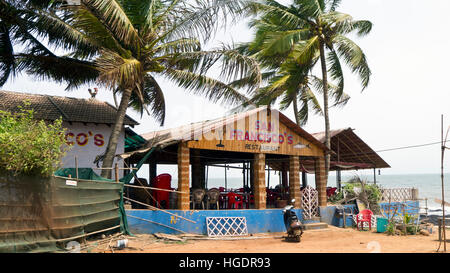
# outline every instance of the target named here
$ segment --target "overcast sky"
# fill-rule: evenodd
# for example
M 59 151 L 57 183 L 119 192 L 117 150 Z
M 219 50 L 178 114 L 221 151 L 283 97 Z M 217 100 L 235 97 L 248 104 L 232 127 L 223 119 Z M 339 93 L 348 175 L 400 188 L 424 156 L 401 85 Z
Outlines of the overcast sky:
M 450 93 L 448 81 L 448 72 L 450 41 L 448 34 L 450 23 L 448 16 L 450 1 L 446 0 L 421 1 L 417 0 L 343 0 L 339 11 L 352 15 L 354 19 L 369 19 L 374 25 L 371 33 L 362 39 L 354 38 L 366 54 L 373 74 L 368 88 L 362 92 L 356 77 L 348 72 L 345 76 L 345 91 L 352 97 L 344 108 L 330 110 L 330 123 L 332 129 L 351 127 L 355 129 L 355 133 L 376 151 L 400 147 L 440 142 L 440 119 L 444 114 L 444 132 L 450 124 Z M 129 110 L 128 114 L 141 123 L 134 129 L 138 134 L 222 116 L 229 109 L 219 105 L 210 103 L 204 99 L 194 96 L 167 82 L 160 80 L 166 98 L 167 116 L 165 126 L 161 127 L 150 117 L 138 115 Z M 382 170 L 382 174 L 440 173 L 440 146 L 438 144 L 424 147 L 381 152 L 379 154 L 392 168 Z M 64 87 L 56 84 L 36 81 L 23 75 L 9 81 L 2 89 L 14 91 L 85 98 L 90 97 L 86 87 L 73 92 L 65 92 Z M 217 42 L 236 42 L 249 41 L 252 37 L 252 33 L 246 26 L 246 22 L 218 34 Z M 311 133 L 325 130 L 322 116 L 312 116 L 309 123 L 303 128 Z M 112 94 L 106 90 L 101 89 L 96 98 L 113 103 Z M 283 112 L 293 120 L 292 109 Z M 450 160 L 446 159 L 446 171 L 448 171 Z M 286 4 L 290 1 L 279 1 Z

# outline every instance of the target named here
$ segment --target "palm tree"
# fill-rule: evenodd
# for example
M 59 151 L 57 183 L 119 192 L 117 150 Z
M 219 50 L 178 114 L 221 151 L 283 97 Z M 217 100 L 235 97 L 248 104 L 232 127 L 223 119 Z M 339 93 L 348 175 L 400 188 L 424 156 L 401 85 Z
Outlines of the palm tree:
M 263 79 L 268 84 L 264 87 L 259 89 L 252 99 L 256 105 L 267 105 L 275 103 L 278 98 L 281 98 L 280 105 L 280 110 L 285 110 L 293 104 L 294 115 L 296 122 L 300 127 L 307 123 L 311 110 L 316 114 L 322 115 L 323 111 L 313 90 L 316 89 L 321 93 L 322 89 L 322 84 L 320 79 L 312 75 L 311 71 L 318 60 L 319 54 L 313 57 L 308 64 L 300 63 L 292 57 L 293 47 L 277 48 L 281 43 L 273 43 L 273 37 L 281 32 L 288 31 L 299 26 L 294 26 L 286 25 L 284 21 L 279 17 L 277 13 L 268 12 L 263 14 L 250 22 L 249 27 L 255 29 L 255 37 L 251 42 L 242 44 L 238 46 L 238 50 L 243 54 L 254 57 L 261 63 L 262 69 L 267 70 L 263 74 Z M 334 106 L 344 106 L 350 97 L 346 94 L 337 93 L 337 88 L 328 83 L 330 95 L 336 99 Z M 292 8 L 286 7 L 275 2 L 271 2 L 270 4 L 290 12 L 295 12 Z M 238 81 L 234 84 L 238 87 Z
M 336 11 L 341 1 L 337 0 L 294 0 L 294 3 L 288 6 L 284 6 L 273 0 L 267 0 L 262 3 L 253 3 L 254 9 L 266 16 L 271 16 L 280 22 L 274 26 L 263 21 L 266 29 L 278 29 L 269 33 L 264 41 L 267 52 L 272 52 L 279 55 L 287 54 L 299 64 L 308 66 L 316 64 L 316 59 L 320 60 L 322 75 L 323 111 L 325 122 L 326 147 L 330 148 L 329 98 L 329 85 L 328 76 L 337 83 L 334 97 L 337 103 L 344 98 L 344 78 L 341 63 L 342 58 L 352 72 L 359 76 L 363 90 L 368 86 L 371 73 L 365 55 L 360 47 L 345 35 L 355 32 L 360 37 L 367 35 L 372 29 L 371 21 L 361 20 L 354 20 L 350 15 Z M 325 159 L 326 174 L 328 174 L 330 156 L 328 154 Z
M 157 81 L 157 77 L 164 77 L 215 102 L 219 100 L 227 104 L 247 101 L 246 97 L 225 82 L 236 76 L 252 79 L 252 84 L 258 85 L 260 80 L 258 64 L 253 60 L 225 47 L 205 51 L 201 51 L 201 43 L 210 39 L 217 24 L 219 14 L 235 16 L 242 12 L 246 1 L 226 0 L 203 1 L 173 0 L 81 0 L 79 5 L 65 5 L 55 1 L 29 1 L 27 8 L 21 8 L 12 1 L 0 0 L 1 8 L 15 10 L 17 14 L 9 13 L 17 22 L 11 22 L 2 14 L 0 18 L 2 22 L 8 22 L 8 32 L 4 35 L 25 43 L 39 41 L 35 37 L 22 41 L 20 24 L 28 24 L 27 35 L 37 35 L 45 38 L 50 45 L 64 49 L 70 52 L 63 56 L 57 56 L 41 44 L 44 50 L 29 50 L 22 54 L 14 53 L 0 43 L 0 52 L 7 51 L 12 58 L 11 65 L 0 68 L 6 75 L 8 68 L 15 73 L 20 70 L 38 76 L 69 83 L 69 89 L 94 80 L 121 96 L 117 117 L 103 159 L 103 168 L 111 168 L 127 108 L 131 105 L 141 111 L 145 110 L 163 124 L 165 116 L 164 93 Z M 224 82 L 207 76 L 206 72 L 219 61 L 223 61 L 222 72 Z M 64 74 L 59 70 L 48 67 L 60 61 L 65 62 Z M 103 169 L 102 176 L 111 177 L 111 170 Z M 73 78 L 71 73 L 83 73 L 78 77 Z M 69 65 L 73 63 L 77 64 L 76 71 Z M 87 67 L 84 71 L 77 71 L 80 66 Z M 39 6 L 34 2 L 48 2 Z

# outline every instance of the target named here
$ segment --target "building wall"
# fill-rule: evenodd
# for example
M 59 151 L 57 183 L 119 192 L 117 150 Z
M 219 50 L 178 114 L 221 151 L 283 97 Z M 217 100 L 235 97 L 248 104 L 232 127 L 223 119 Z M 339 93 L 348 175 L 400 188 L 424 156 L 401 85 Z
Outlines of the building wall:
M 163 212 L 164 211 L 142 210 L 133 209 L 131 210 L 126 210 L 128 224 L 131 232 L 136 234 L 141 233 L 147 233 L 151 234 L 159 232 L 171 234 L 178 234 L 179 232 L 170 228 L 174 228 L 188 233 L 201 234 L 207 234 L 206 217 L 246 217 L 247 228 L 249 234 L 255 233 L 276 232 L 285 232 L 286 230 L 284 225 L 282 209 L 271 209 L 259 210 L 255 209 L 233 210 L 191 210 L 187 211 L 177 210 L 167 210 L 167 211 L 196 222 L 196 224 L 185 220 Z M 302 220 L 302 209 L 294 209 L 300 220 Z M 147 222 L 141 219 L 147 219 L 165 226 Z
M 72 123 L 64 122 L 63 125 L 67 129 L 66 134 L 66 138 L 67 142 L 71 147 L 70 151 L 67 154 L 62 160 L 62 168 L 75 168 L 75 157 L 78 157 L 78 168 L 93 168 L 96 173 L 100 174 L 102 170 L 96 170 L 97 166 L 94 162 L 96 156 L 104 153 L 110 136 L 112 127 L 105 124 L 82 123 L 74 122 Z M 116 155 L 124 152 L 124 131 L 123 129 L 119 136 L 119 140 L 116 151 Z M 123 160 L 118 161 L 119 168 L 123 168 Z M 119 178 L 123 177 L 123 170 L 119 170 Z M 115 180 L 115 174 L 113 170 L 112 175 Z M 101 163 L 99 165 L 101 168 Z
M 180 233 L 176 229 L 189 233 L 200 234 L 207 234 L 206 217 L 246 217 L 248 233 L 282 232 L 286 231 L 283 220 L 283 216 L 282 209 L 272 209 L 258 210 L 254 209 L 234 210 L 190 210 L 186 211 L 178 210 L 166 210 L 169 212 L 191 220 L 197 223 L 193 223 L 161 211 L 132 209 L 126 211 L 128 224 L 132 233 L 146 233 L 151 234 L 159 232 L 172 234 L 176 234 Z M 343 227 L 343 218 L 336 215 L 336 206 L 325 206 L 320 208 L 321 217 L 320 222 L 339 227 Z M 398 206 L 405 206 L 411 208 L 405 211 L 412 215 L 417 215 L 419 205 L 418 201 L 407 201 L 388 204 L 389 203 L 380 203 L 381 208 L 386 212 L 387 207 Z M 319 222 L 314 220 L 303 220 L 303 209 L 293 209 L 298 217 L 304 224 L 308 223 Z M 346 226 L 351 227 L 355 225 L 351 217 L 347 215 Z M 358 211 L 356 205 L 345 205 L 346 208 L 350 208 L 354 213 Z M 147 219 L 163 225 L 147 222 L 141 219 Z M 373 225 L 374 230 L 377 225 Z

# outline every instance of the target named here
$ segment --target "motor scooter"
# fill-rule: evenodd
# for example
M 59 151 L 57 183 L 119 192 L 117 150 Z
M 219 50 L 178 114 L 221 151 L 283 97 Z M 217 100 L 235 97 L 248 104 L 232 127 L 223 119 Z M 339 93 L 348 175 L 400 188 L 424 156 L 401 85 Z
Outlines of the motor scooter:
M 298 218 L 296 214 L 293 210 L 295 201 L 295 199 L 292 199 L 291 204 L 284 207 L 283 212 L 283 216 L 285 227 L 286 227 L 287 235 L 288 236 L 284 237 L 286 241 L 289 241 L 300 242 L 302 234 L 303 234 L 304 226 Z

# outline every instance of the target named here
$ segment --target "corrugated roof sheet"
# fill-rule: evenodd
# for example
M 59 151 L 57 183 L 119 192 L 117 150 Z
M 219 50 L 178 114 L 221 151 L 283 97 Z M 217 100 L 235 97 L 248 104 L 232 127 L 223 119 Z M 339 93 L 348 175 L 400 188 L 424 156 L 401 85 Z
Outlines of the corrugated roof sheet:
M 330 130 L 331 142 L 331 148 L 334 152 L 331 156 L 331 168 L 336 167 L 350 169 L 381 168 L 389 168 L 390 166 L 369 146 L 358 136 L 354 132 L 352 128 L 343 128 L 345 129 Z M 317 133 L 312 133 L 313 136 L 323 143 L 325 142 L 325 132 L 321 132 Z
M 18 112 L 18 106 L 23 106 L 24 100 L 28 100 L 31 104 L 30 106 L 34 111 L 34 118 L 46 120 L 55 120 L 62 116 L 63 121 L 78 122 L 108 124 L 114 124 L 116 116 L 117 110 L 118 109 L 106 102 L 95 99 L 88 99 L 65 97 L 45 95 L 24 93 L 0 90 L 0 110 L 12 112 Z M 124 125 L 138 125 L 139 123 L 131 118 L 127 115 L 124 120 Z

